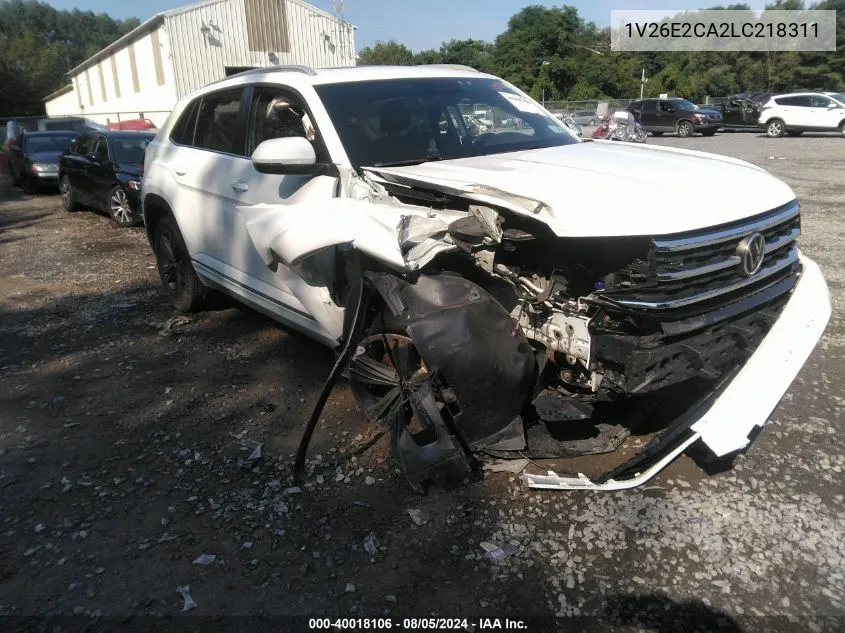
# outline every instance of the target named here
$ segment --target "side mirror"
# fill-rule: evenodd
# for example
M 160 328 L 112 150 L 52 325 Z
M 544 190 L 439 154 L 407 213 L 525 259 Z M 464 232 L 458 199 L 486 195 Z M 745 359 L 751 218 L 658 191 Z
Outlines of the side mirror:
M 832 102 L 828 102 L 828 103 L 827 107 L 831 109 L 836 108 L 838 107 L 836 103 Z
M 251 160 L 255 169 L 261 173 L 274 174 L 311 175 L 328 174 L 335 170 L 334 165 L 317 163 L 316 153 L 312 144 L 304 137 L 285 137 L 266 140 L 257 146 L 252 154 Z

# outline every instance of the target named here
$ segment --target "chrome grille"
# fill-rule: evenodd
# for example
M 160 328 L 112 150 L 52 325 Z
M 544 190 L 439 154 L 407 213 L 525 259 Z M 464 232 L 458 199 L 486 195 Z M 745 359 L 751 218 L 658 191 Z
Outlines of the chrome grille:
M 798 270 L 798 254 L 795 242 L 800 233 L 800 212 L 798 202 L 794 202 L 756 217 L 709 230 L 652 238 L 649 256 L 652 284 L 618 293 L 610 292 L 605 296 L 628 308 L 656 311 L 690 308 L 720 299 L 728 301 L 773 283 Z M 762 264 L 756 273 L 746 277 L 740 271 L 741 260 L 737 250 L 740 242 L 753 233 L 760 233 L 766 241 Z

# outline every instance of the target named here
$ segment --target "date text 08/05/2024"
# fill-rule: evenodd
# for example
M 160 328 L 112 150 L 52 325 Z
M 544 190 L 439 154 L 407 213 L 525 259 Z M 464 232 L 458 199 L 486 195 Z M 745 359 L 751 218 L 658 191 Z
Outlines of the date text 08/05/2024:
M 476 619 L 458 618 L 404 618 L 400 619 L 386 618 L 310 618 L 308 624 L 309 630 L 346 631 L 359 631 L 394 630 L 400 633 L 430 630 L 474 631 L 489 630 L 527 630 L 527 626 L 523 620 L 504 618 L 480 618 Z

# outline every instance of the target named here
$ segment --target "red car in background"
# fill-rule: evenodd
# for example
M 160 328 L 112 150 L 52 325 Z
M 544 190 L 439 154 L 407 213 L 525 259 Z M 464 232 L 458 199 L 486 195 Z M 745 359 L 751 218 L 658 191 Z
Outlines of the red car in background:
M 136 131 L 149 130 L 153 130 L 157 129 L 154 123 L 150 120 L 146 118 L 141 118 L 137 119 L 131 119 L 107 124 L 106 128 L 110 130 Z

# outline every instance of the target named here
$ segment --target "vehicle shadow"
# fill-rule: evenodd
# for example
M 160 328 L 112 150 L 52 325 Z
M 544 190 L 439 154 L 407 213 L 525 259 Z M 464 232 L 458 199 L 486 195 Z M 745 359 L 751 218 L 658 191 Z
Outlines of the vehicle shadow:
M 742 633 L 743 629 L 736 620 L 726 614 L 699 601 L 676 602 L 664 595 L 658 594 L 632 595 L 618 594 L 607 598 L 602 618 L 604 624 L 616 627 L 635 626 L 637 631 L 652 633 Z

